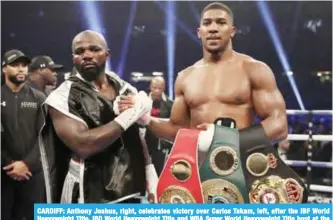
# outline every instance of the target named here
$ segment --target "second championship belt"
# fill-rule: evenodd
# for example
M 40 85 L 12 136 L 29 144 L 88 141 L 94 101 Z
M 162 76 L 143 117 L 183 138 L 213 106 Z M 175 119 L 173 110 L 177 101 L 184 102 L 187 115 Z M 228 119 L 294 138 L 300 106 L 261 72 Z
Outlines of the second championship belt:
M 157 195 L 158 203 L 203 203 L 203 199 L 198 168 L 198 139 L 200 131 L 187 129 L 180 129 L 178 133 L 171 151 L 167 161 L 160 176 L 157 188 Z
M 243 169 L 249 192 L 249 203 L 306 203 L 308 196 L 305 185 L 298 175 L 289 167 L 284 162 L 280 157 L 275 147 L 266 140 L 267 144 L 259 144 L 253 142 L 254 137 L 259 134 L 264 132 L 262 127 L 257 127 L 251 131 L 240 136 L 241 155 Z
M 216 125 L 212 142 L 206 158 L 200 169 L 200 176 L 205 204 L 206 203 L 248 203 L 248 193 L 241 163 L 239 145 L 239 132 L 235 129 L 223 126 Z

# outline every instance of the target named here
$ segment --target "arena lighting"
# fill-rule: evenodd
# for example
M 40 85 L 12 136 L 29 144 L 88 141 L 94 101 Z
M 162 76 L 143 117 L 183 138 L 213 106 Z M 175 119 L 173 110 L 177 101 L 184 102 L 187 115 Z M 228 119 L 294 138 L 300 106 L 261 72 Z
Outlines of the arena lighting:
M 134 83 L 143 82 L 147 82 L 149 83 L 154 77 L 159 76 L 163 76 L 164 74 L 163 72 L 155 71 L 151 73 L 134 72 L 131 73 L 131 78 L 130 76 L 131 81 L 136 82 Z
M 332 79 L 331 78 L 332 72 L 330 71 L 318 71 L 314 73 L 319 79 L 322 83 L 329 82 L 331 82 Z
M 164 75 L 163 72 L 153 72 L 152 75 L 155 76 L 163 76 Z
M 293 45 L 296 39 L 297 34 L 299 29 L 299 23 L 301 19 L 300 19 L 303 7 L 303 2 L 299 1 L 298 0 L 296 7 L 293 17 L 292 21 L 289 23 L 293 24 L 290 26 L 292 27 L 290 33 L 288 37 L 290 38 L 289 43 L 289 45 Z M 289 48 L 288 52 L 289 50 L 291 53 L 292 48 Z
M 131 75 L 135 77 L 140 77 L 144 76 L 144 74 L 140 72 L 132 72 Z
M 163 76 L 164 74 L 164 73 L 159 71 L 155 71 L 151 73 L 134 72 L 131 73 L 131 76 L 134 77 L 143 77 L 141 76 L 149 77 L 154 78 L 152 77 L 159 76 Z
M 117 67 L 117 73 L 122 79 L 124 67 L 126 63 L 126 61 L 128 50 L 130 40 L 134 18 L 136 13 L 137 5 L 137 1 L 133 1 L 131 5 L 130 13 L 124 40 L 122 46 L 122 51 L 120 56 L 120 60 Z
M 169 96 L 172 100 L 173 96 L 174 80 L 174 71 L 175 51 L 175 40 L 176 30 L 175 26 L 176 6 L 174 1 L 167 1 L 166 5 L 167 4 L 165 16 L 165 26 L 167 31 L 165 37 L 165 43 L 167 54 L 167 65 L 168 63 L 167 69 L 168 75 L 167 73 L 168 81 L 168 92 Z
M 317 32 L 318 28 L 322 27 L 323 22 L 322 19 L 318 18 L 319 19 L 312 19 L 305 22 L 304 27 L 310 30 L 315 33 Z
M 284 70 L 287 74 L 288 79 L 294 93 L 299 105 L 302 110 L 305 110 L 304 105 L 299 92 L 292 73 L 291 68 L 289 64 L 284 50 L 282 44 L 280 40 L 274 23 L 271 16 L 271 13 L 268 6 L 266 2 L 262 1 L 257 1 L 259 2 L 256 2 L 259 9 L 260 14 L 264 22 L 266 27 L 273 42 L 275 48 L 277 52 L 279 58 Z
M 201 41 L 199 39 L 195 33 L 194 35 L 194 30 L 190 30 L 183 22 L 174 15 L 176 23 L 176 25 L 178 25 L 181 29 L 187 33 L 190 38 L 191 39 L 197 43 L 199 45 L 201 45 Z M 167 12 L 163 5 L 160 1 L 154 1 L 155 3 L 158 7 L 160 9 L 165 13 L 167 13 Z
M 317 75 L 321 74 L 319 75 L 330 75 L 333 73 L 330 71 L 318 71 L 317 74 Z
M 198 11 L 196 7 L 195 8 L 195 3 L 191 1 L 188 1 L 188 2 L 190 6 L 190 8 L 194 15 L 196 20 L 197 24 L 200 25 L 200 20 L 201 20 L 200 16 L 200 12 L 199 14 Z
M 88 27 L 89 29 L 100 33 L 104 35 L 106 35 L 105 34 L 100 23 L 99 12 L 97 5 L 97 2 L 93 1 L 80 1 L 81 8 L 83 9 L 85 17 L 85 21 L 88 22 Z M 106 65 L 106 71 L 110 71 L 112 69 L 112 65 L 110 60 L 107 60 Z

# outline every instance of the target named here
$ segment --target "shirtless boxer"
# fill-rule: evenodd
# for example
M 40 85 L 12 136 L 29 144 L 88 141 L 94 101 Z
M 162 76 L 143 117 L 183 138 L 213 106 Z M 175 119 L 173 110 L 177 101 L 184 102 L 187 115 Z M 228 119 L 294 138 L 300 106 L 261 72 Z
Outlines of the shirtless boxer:
M 263 146 L 286 138 L 287 134 L 286 106 L 283 98 L 277 87 L 274 75 L 269 67 L 264 63 L 244 54 L 233 51 L 232 42 L 235 32 L 233 13 L 227 6 L 221 3 L 211 3 L 202 11 L 200 26 L 197 31 L 197 35 L 201 39 L 203 47 L 203 58 L 179 73 L 175 83 L 175 98 L 171 113 L 170 119 L 157 118 L 146 115 L 137 122 L 148 126 L 158 138 L 174 141 L 180 128 L 201 129 L 205 130 L 219 118 L 229 118 L 234 120 L 239 131 L 239 143 L 243 153 L 241 157 L 244 165 L 246 160 L 245 156 L 247 147 Z M 132 107 L 134 102 L 131 96 L 123 96 L 118 103 L 120 112 Z M 202 145 L 199 138 L 199 156 L 198 164 L 200 168 L 206 157 L 204 153 L 208 152 L 210 144 Z M 262 119 L 260 124 L 254 125 L 255 115 Z M 247 181 L 251 183 L 254 181 L 253 176 L 245 174 Z M 283 171 L 283 176 L 288 176 L 290 172 Z M 243 189 L 248 186 L 245 182 Z
M 260 126 L 264 129 L 264 133 L 273 142 L 287 138 L 287 124 L 285 104 L 283 97 L 277 87 L 274 75 L 271 70 L 266 64 L 246 55 L 234 51 L 232 47 L 232 39 L 235 34 L 235 28 L 233 25 L 233 13 L 227 6 L 221 3 L 211 3 L 202 11 L 200 26 L 197 31 L 197 35 L 201 39 L 203 47 L 203 59 L 198 61 L 193 65 L 180 72 L 175 83 L 175 98 L 170 118 L 168 120 L 152 117 L 145 116 L 141 122 L 146 124 L 156 135 L 163 139 L 173 141 L 177 133 L 180 128 L 205 128 L 207 123 L 213 123 L 218 117 L 225 117 L 235 119 L 238 129 L 251 129 L 256 115 L 261 119 Z M 130 95 L 126 97 L 122 97 L 119 103 L 119 108 L 121 112 L 134 104 Z

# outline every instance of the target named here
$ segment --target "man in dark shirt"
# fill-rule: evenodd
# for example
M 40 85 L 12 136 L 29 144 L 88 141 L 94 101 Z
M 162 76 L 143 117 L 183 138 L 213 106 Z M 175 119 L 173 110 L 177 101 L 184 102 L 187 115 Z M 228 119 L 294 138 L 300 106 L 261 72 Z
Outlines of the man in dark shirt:
M 2 199 L 2 219 L 8 220 L 13 219 L 20 219 L 33 220 L 34 203 L 40 203 L 44 201 L 45 194 L 43 177 L 43 173 L 41 167 L 39 149 L 37 143 L 37 138 L 39 130 L 43 123 L 41 112 L 41 106 L 46 97 L 43 93 L 30 87 L 25 84 L 30 59 L 18 50 L 12 50 L 4 53 L 4 60 L 2 63 L 2 69 L 5 75 L 5 83 L 1 88 L 1 122 L 3 129 L 1 143 L 2 147 L 1 152 L 1 160 L 2 173 L 1 177 Z
M 32 60 L 29 66 L 29 70 L 28 83 L 30 85 L 34 88 L 41 91 L 47 95 L 51 92 L 50 91 L 47 87 L 55 87 L 57 83 L 57 73 L 56 71 L 63 68 L 63 65 L 57 64 L 53 61 L 51 57 L 47 56 L 37 56 L 32 59 Z
M 151 115 L 155 117 L 166 118 L 170 117 L 173 101 L 168 98 L 165 94 L 165 81 L 163 77 L 157 76 L 159 77 L 155 77 L 151 80 L 150 87 L 150 97 L 153 101 L 153 107 L 151 111 Z M 145 135 L 145 139 L 147 143 L 152 160 L 158 175 L 162 172 L 165 162 L 170 151 L 172 147 L 172 143 L 160 139 L 153 134 L 151 130 L 147 129 Z

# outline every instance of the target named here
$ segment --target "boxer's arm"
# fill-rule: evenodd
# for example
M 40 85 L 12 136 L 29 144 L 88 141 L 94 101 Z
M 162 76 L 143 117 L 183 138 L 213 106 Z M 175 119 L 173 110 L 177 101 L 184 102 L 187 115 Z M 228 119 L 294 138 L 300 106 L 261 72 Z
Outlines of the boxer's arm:
M 248 64 L 249 70 L 252 89 L 252 101 L 255 112 L 261 120 L 261 124 L 268 138 L 272 141 L 278 141 L 286 138 L 288 134 L 287 118 L 286 113 L 286 107 L 285 102 L 282 95 L 277 87 L 274 75 L 270 68 L 265 64 L 258 61 L 254 61 Z
M 81 158 L 86 158 L 93 154 L 101 151 L 108 147 L 120 137 L 123 131 L 122 127 L 116 122 L 112 121 L 104 125 L 94 129 L 89 129 L 86 125 L 79 121 L 71 118 L 62 113 L 54 108 L 50 108 L 49 112 L 52 119 L 55 130 L 59 138 Z
M 183 88 L 184 84 L 183 85 L 184 78 L 183 74 L 179 74 L 175 83 L 175 99 L 171 109 L 171 114 L 169 119 L 165 119 L 152 117 L 152 118 L 148 126 L 156 136 L 160 138 L 165 140 L 174 141 L 175 138 L 179 129 L 184 128 L 189 128 L 189 123 L 190 113 L 187 105 L 184 98 Z

